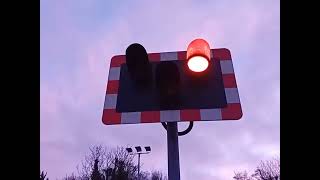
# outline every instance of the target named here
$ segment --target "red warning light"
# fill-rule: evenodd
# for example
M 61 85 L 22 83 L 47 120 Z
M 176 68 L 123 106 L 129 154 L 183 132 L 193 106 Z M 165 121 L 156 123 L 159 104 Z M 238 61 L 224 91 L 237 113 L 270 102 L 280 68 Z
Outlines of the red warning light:
M 201 72 L 206 70 L 209 64 L 210 56 L 210 47 L 208 43 L 205 40 L 201 39 L 195 39 L 188 45 L 187 52 L 187 57 L 188 65 L 189 69 L 195 72 Z

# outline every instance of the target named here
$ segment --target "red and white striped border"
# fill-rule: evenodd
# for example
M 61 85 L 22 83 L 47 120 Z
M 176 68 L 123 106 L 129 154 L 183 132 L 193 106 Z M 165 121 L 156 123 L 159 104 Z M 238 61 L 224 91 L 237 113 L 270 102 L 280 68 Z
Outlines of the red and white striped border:
M 227 49 L 223 48 L 221 49 L 211 49 L 212 58 L 220 61 L 227 102 L 227 107 L 214 109 L 199 109 L 177 110 L 154 111 L 132 112 L 117 113 L 116 110 L 117 97 L 119 85 L 120 73 L 120 68 L 121 64 L 125 63 L 125 55 L 114 56 L 111 60 L 108 80 L 102 120 L 105 125 L 122 124 L 150 123 L 161 122 L 168 122 L 191 121 L 205 121 L 228 120 L 239 120 L 242 116 L 242 111 L 232 61 L 230 51 Z M 174 52 L 152 53 L 148 54 L 150 62 L 178 60 L 186 60 L 186 51 L 180 51 L 178 52 Z

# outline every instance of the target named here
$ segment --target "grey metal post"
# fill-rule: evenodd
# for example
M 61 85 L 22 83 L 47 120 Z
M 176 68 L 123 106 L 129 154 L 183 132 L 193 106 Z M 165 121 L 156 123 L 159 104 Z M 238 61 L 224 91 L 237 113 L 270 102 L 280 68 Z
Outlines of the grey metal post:
M 178 122 L 168 122 L 167 125 L 167 137 L 168 155 L 168 180 L 180 180 L 180 175 L 179 156 L 178 135 L 177 124 L 177 123 Z
M 138 153 L 138 180 L 140 180 L 140 153 Z

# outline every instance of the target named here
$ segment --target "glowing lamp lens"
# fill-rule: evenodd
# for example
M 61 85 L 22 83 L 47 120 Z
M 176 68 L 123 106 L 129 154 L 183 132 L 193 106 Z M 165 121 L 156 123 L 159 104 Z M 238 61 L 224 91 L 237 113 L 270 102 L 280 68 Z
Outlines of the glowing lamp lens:
M 208 43 L 203 39 L 195 39 L 188 45 L 187 52 L 187 57 L 188 65 L 189 69 L 195 72 L 201 72 L 207 69 L 208 65 L 209 65 L 209 61 L 211 58 L 210 47 Z
M 189 69 L 195 72 L 201 72 L 207 69 L 208 65 L 209 64 L 207 59 L 201 56 L 195 56 L 191 58 L 190 58 L 188 62 L 188 65 Z

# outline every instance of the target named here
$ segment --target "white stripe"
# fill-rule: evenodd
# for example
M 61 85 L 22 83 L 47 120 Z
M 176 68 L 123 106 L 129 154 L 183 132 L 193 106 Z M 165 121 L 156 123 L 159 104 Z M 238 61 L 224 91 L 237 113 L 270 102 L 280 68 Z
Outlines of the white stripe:
M 240 103 L 239 95 L 238 92 L 237 88 L 225 88 L 225 92 L 227 101 L 227 103 Z
M 117 98 L 117 94 L 106 94 L 105 99 L 104 105 L 104 109 L 114 109 L 116 108 Z
M 207 121 L 210 120 L 221 120 L 222 118 L 221 113 L 221 109 L 217 108 L 219 109 L 200 109 L 201 120 Z
M 111 67 L 109 71 L 109 75 L 108 80 L 119 80 L 120 78 L 120 67 Z
M 168 110 L 166 111 L 160 111 L 160 121 L 163 122 L 173 122 L 180 121 L 180 110 Z
M 160 61 L 167 61 L 178 60 L 178 56 L 177 52 L 166 52 L 164 53 L 160 53 Z
M 133 124 L 140 123 L 141 116 L 141 112 L 125 112 L 121 114 L 121 123 L 124 124 Z
M 220 61 L 220 63 L 222 74 L 234 74 L 234 72 L 233 65 L 231 60 L 224 60 Z

